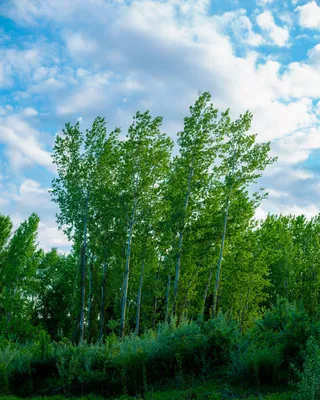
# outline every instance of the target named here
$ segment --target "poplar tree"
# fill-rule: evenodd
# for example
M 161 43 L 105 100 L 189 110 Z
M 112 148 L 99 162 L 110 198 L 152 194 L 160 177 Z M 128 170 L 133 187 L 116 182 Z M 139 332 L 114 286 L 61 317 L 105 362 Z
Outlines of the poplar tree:
M 12 228 L 12 223 L 9 216 L 7 216 L 0 214 L 0 254 L 4 249 L 6 245 L 11 234 Z
M 228 117 L 227 113 L 222 113 L 219 118 L 218 111 L 211 102 L 211 97 L 210 93 L 206 92 L 200 95 L 194 105 L 190 107 L 190 115 L 184 119 L 184 129 L 178 135 L 179 156 L 174 159 L 172 170 L 172 177 L 169 178 L 168 189 L 171 200 L 172 206 L 171 224 L 173 225 L 173 234 L 176 238 L 175 257 L 175 270 L 173 304 L 173 314 L 176 314 L 178 301 L 181 261 L 183 250 L 183 240 L 185 231 L 191 220 L 198 212 L 199 207 L 206 197 L 210 180 L 210 169 L 214 166 L 223 137 L 224 126 Z
M 219 256 L 217 266 L 215 283 L 213 297 L 213 308 L 212 317 L 215 318 L 217 311 L 217 307 L 220 277 L 224 248 L 226 237 L 229 213 L 230 204 L 233 200 L 233 195 L 236 190 L 245 191 L 249 185 L 255 183 L 257 179 L 261 177 L 262 173 L 267 166 L 273 163 L 276 159 L 269 156 L 270 148 L 270 142 L 264 143 L 256 143 L 256 134 L 249 134 L 252 120 L 252 114 L 247 112 L 232 123 L 229 119 L 224 135 L 225 140 L 220 149 L 219 157 L 221 160 L 220 171 L 225 177 L 224 182 L 225 204 L 224 215 Z M 257 191 L 253 196 L 257 199 L 260 197 Z M 260 199 L 264 197 L 262 193 Z
M 126 227 L 125 264 L 123 279 L 120 326 L 120 336 L 123 337 L 125 333 L 125 329 L 127 306 L 127 302 L 132 244 L 132 240 L 136 224 L 144 218 L 149 209 L 150 197 L 156 193 L 159 184 L 165 177 L 170 158 L 172 146 L 172 140 L 159 130 L 163 121 L 161 117 L 152 118 L 148 111 L 144 113 L 137 112 L 134 118 L 134 122 L 129 128 L 126 140 L 123 142 L 121 159 L 122 167 L 119 180 L 120 188 L 120 201 L 123 206 L 123 214 Z
M 2 277 L 4 285 L 4 306 L 6 322 L 6 329 L 8 330 L 12 324 L 22 318 L 23 303 L 28 301 L 27 296 L 28 290 L 32 289 L 32 280 L 36 270 L 40 254 L 37 248 L 37 234 L 39 218 L 34 212 L 26 221 L 22 222 L 13 235 L 8 245 L 7 251 L 3 262 Z M 24 316 L 26 322 L 27 316 Z
M 69 239 L 76 239 L 81 243 L 80 248 L 80 302 L 78 323 L 79 329 L 79 340 L 83 341 L 84 337 L 85 311 L 85 304 L 86 298 L 85 294 L 86 280 L 87 247 L 88 231 L 88 220 L 92 213 L 92 201 L 91 188 L 99 184 L 96 180 L 96 172 L 103 149 L 106 138 L 106 124 L 103 118 L 97 117 L 94 122 L 90 130 L 86 130 L 85 134 L 81 132 L 79 122 L 72 126 L 69 122 L 63 130 L 62 134 L 57 136 L 53 153 L 53 161 L 57 166 L 57 171 L 58 177 L 53 179 L 51 194 L 55 202 L 59 205 L 60 211 L 57 215 L 57 221 L 60 227 L 67 235 Z

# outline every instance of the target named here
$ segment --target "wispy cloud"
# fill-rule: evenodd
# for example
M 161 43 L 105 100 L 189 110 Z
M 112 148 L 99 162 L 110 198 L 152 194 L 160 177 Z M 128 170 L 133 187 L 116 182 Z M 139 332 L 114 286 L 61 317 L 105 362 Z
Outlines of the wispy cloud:
M 164 128 L 172 137 L 179 130 L 189 105 L 194 101 L 199 90 L 211 90 L 216 105 L 222 110 L 230 107 L 233 117 L 249 108 L 254 114 L 253 131 L 258 132 L 258 140 L 272 140 L 273 152 L 279 156 L 279 162 L 264 179 L 265 186 L 271 189 L 272 195 L 264 205 L 263 211 L 314 210 L 318 193 L 315 176 L 304 179 L 296 171 L 308 171 L 304 164 L 319 147 L 319 107 L 315 104 L 320 95 L 319 49 L 309 29 L 317 29 L 320 24 L 319 7 L 314 0 L 304 5 L 266 0 L 256 1 L 253 10 L 235 6 L 232 10 L 223 1 L 218 15 L 210 0 L 192 0 L 185 2 L 174 0 L 105 1 L 101 0 L 48 1 L 36 0 L 12 0 L 0 5 L 0 13 L 8 18 L 16 28 L 16 32 L 2 32 L 3 39 L 0 54 L 0 86 L 3 90 L 0 112 L 0 130 L 1 156 L 8 164 L 7 170 L 17 190 L 9 202 L 8 196 L 0 195 L 0 210 L 21 216 L 30 211 L 25 203 L 36 204 L 43 217 L 41 241 L 47 246 L 63 241 L 61 234 L 56 234 L 53 209 L 46 206 L 50 198 L 45 194 L 54 170 L 50 154 L 55 133 L 68 121 L 75 122 L 81 115 L 82 125 L 85 129 L 97 114 L 106 116 L 110 127 L 128 126 L 135 111 L 149 109 L 153 114 L 164 115 Z M 10 178 L 4 184 L 2 193 L 13 193 L 8 187 Z M 308 190 L 308 198 L 303 198 L 297 188 Z M 300 25 L 299 32 L 293 22 L 297 17 Z M 285 200 L 276 194 L 286 192 Z M 297 35 L 310 41 L 295 40 Z
M 284 46 L 288 43 L 289 37 L 289 30 L 285 27 L 281 27 L 276 24 L 273 16 L 270 11 L 264 11 L 263 13 L 259 14 L 257 18 L 257 22 L 260 27 L 265 33 L 272 40 L 275 45 L 280 46 Z

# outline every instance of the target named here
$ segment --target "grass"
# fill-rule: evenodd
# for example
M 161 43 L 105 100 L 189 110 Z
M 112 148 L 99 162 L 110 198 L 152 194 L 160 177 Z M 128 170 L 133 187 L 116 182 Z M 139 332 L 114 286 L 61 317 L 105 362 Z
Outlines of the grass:
M 134 397 L 124 395 L 112 400 L 129 400 L 133 399 L 158 400 L 238 400 L 246 399 L 249 400 L 292 400 L 292 393 L 286 392 L 272 393 L 272 390 L 262 389 L 258 390 L 254 389 L 245 390 L 240 387 L 231 387 L 226 384 L 214 382 L 208 382 L 203 384 L 196 383 L 191 387 L 180 389 L 169 387 L 163 387 L 162 390 L 151 390 L 143 397 L 138 395 Z M 51 397 L 33 397 L 32 400 L 65 400 L 64 396 L 53 396 Z M 75 399 L 73 400 L 103 400 L 103 398 L 93 395 L 90 395 Z M 22 399 L 12 396 L 0 396 L 0 400 L 20 400 Z

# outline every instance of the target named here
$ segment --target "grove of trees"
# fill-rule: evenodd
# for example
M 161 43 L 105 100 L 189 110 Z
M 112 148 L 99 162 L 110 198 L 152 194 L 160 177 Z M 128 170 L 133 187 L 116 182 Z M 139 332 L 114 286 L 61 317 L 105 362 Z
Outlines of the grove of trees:
M 175 317 L 178 324 L 181 319 L 203 320 L 214 319 L 219 312 L 227 313 L 245 329 L 280 297 L 293 301 L 301 301 L 308 312 L 315 313 L 319 306 L 320 277 L 319 252 L 320 220 L 318 216 L 308 221 L 304 216 L 269 215 L 263 222 L 255 219 L 255 211 L 267 194 L 263 188 L 253 191 L 264 170 L 276 160 L 270 156 L 270 143 L 259 143 L 255 134 L 250 133 L 252 117 L 249 111 L 232 121 L 228 110 L 221 113 L 212 105 L 210 93 L 201 93 L 190 110 L 176 144 L 162 130 L 162 118 L 137 112 L 125 138 L 120 138 L 120 128 L 108 133 L 106 121 L 98 116 L 89 130 L 81 132 L 79 123 L 66 125 L 62 134 L 57 137 L 53 153 L 53 161 L 57 167 L 57 175 L 52 182 L 51 199 L 60 206 L 57 221 L 72 243 L 70 254 L 61 254 L 56 248 L 46 253 L 37 246 L 38 215 L 33 214 L 12 233 L 12 224 L 8 216 L 0 216 L 0 300 L 1 332 L 9 338 L 18 338 L 37 329 L 45 330 L 54 340 L 67 336 L 74 342 L 102 342 L 111 331 L 122 337 L 132 332 L 139 334 Z
M 81 395 L 92 393 L 103 396 L 133 395 L 137 398 L 153 398 L 153 386 L 174 381 L 178 388 L 185 388 L 187 374 L 192 381 L 197 377 L 204 381 L 217 378 L 250 387 L 266 384 L 281 387 L 293 382 L 296 399 L 319 399 L 320 392 L 320 216 L 268 215 L 263 221 L 255 218 L 257 208 L 267 196 L 266 190 L 259 187 L 259 177 L 277 160 L 270 156 L 270 143 L 262 143 L 251 131 L 252 114 L 248 111 L 233 121 L 229 111 L 220 112 L 213 106 L 210 93 L 201 93 L 190 109 L 175 143 L 163 130 L 161 117 L 151 115 L 149 111 L 136 113 L 125 137 L 119 127 L 109 132 L 104 118 L 97 117 L 89 130 L 81 131 L 79 123 L 66 125 L 56 139 L 52 157 L 57 169 L 50 192 L 52 200 L 58 205 L 57 224 L 70 240 L 71 250 L 65 254 L 55 248 L 48 252 L 41 249 L 37 238 L 39 218 L 35 212 L 15 230 L 9 216 L 0 214 L 0 394 L 16 394 L 22 396 L 62 394 Z

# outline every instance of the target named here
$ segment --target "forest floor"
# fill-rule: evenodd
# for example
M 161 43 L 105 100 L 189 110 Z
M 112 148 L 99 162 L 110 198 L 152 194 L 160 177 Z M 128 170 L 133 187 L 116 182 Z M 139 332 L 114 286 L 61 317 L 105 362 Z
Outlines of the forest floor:
M 132 397 L 125 395 L 112 400 L 132 400 L 136 399 L 155 400 L 238 400 L 246 399 L 249 400 L 290 400 L 293 398 L 291 392 L 284 392 L 280 389 L 267 388 L 255 389 L 244 389 L 240 387 L 231 387 L 228 385 L 215 382 L 207 382 L 202 384 L 198 383 L 194 384 L 194 386 L 183 389 L 178 389 L 171 386 L 159 388 L 156 390 L 152 390 L 143 397 L 136 396 Z M 62 396 L 54 396 L 50 397 L 34 397 L 30 400 L 65 400 L 66 398 Z M 77 398 L 72 398 L 75 400 L 82 400 L 86 399 L 91 400 L 103 400 L 103 398 L 93 395 L 87 395 Z M 21 398 L 10 396 L 0 396 L 0 400 L 21 400 Z

